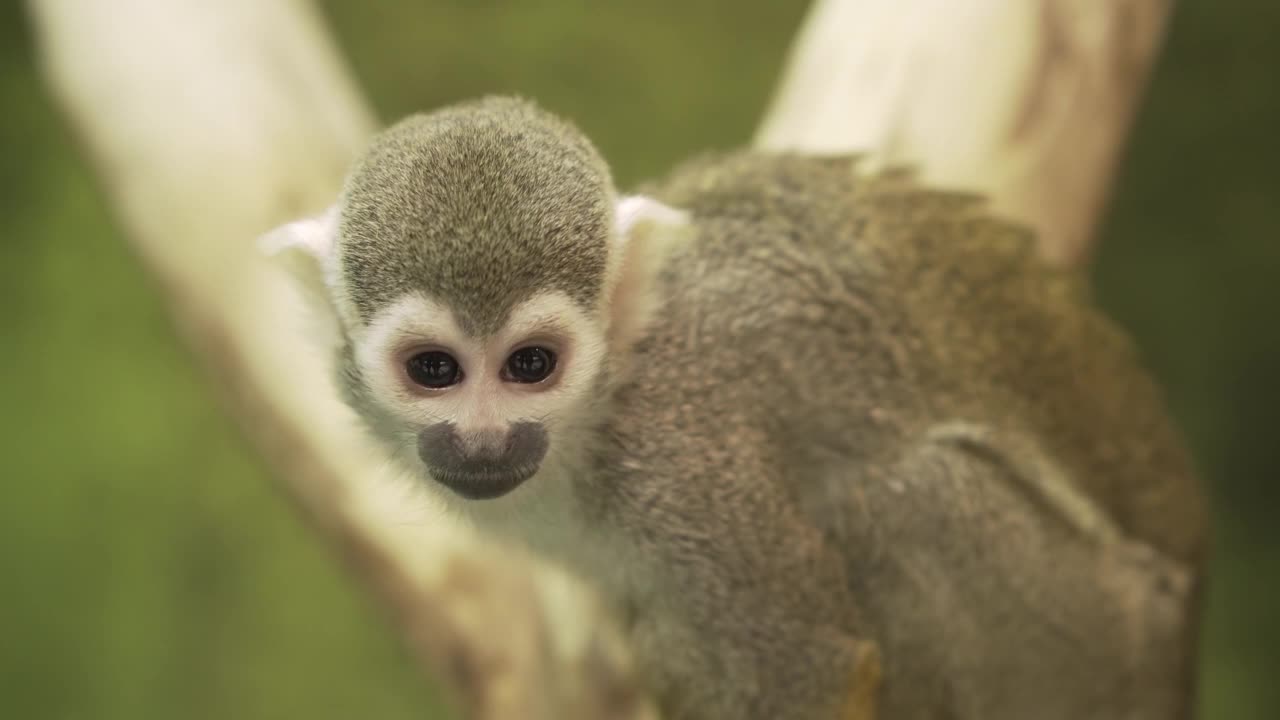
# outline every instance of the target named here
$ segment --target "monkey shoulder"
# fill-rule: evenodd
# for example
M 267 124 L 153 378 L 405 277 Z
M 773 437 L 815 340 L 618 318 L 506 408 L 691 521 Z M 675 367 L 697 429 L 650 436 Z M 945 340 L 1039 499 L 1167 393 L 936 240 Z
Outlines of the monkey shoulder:
M 766 279 L 784 281 L 820 265 L 822 275 L 868 294 L 891 294 L 894 305 L 911 310 L 910 298 L 999 301 L 1012 293 L 1068 295 L 1081 289 L 1077 276 L 1055 272 L 1034 261 L 1034 238 L 1027 228 L 995 218 L 979 195 L 923 187 L 909 170 L 862 171 L 864 161 L 855 155 L 824 156 L 743 151 L 700 157 L 678 168 L 667 178 L 644 189 L 665 202 L 689 212 L 698 227 L 698 239 L 675 266 L 687 274 L 692 268 L 702 273 L 741 269 L 745 265 Z M 971 312 L 971 301 L 948 309 L 959 314 Z M 938 307 L 926 314 L 937 317 Z
M 715 326 L 706 317 L 718 318 L 735 339 L 752 340 L 753 332 L 805 341 L 824 336 L 840 339 L 852 356 L 863 358 L 878 347 L 897 353 L 901 378 L 965 372 L 951 359 L 959 343 L 978 365 L 1042 342 L 1036 334 L 1057 332 L 1055 324 L 1023 328 L 995 308 L 1077 303 L 1083 286 L 1073 275 L 1053 272 L 1034 261 L 1033 237 L 1025 228 L 991 217 L 978 195 L 924 189 L 906 172 L 859 173 L 857 156 L 822 156 L 746 151 L 697 158 L 644 190 L 689 213 L 696 227 L 696 238 L 672 257 L 662 280 L 672 313 L 697 312 L 704 329 Z M 981 335 L 982 342 L 969 342 L 962 334 Z M 795 344 L 786 344 L 785 352 L 797 352 Z

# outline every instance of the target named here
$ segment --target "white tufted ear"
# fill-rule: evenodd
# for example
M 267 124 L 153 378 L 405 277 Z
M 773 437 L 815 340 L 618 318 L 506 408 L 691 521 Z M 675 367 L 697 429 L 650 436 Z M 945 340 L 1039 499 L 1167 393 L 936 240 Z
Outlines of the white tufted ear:
M 673 227 L 684 225 L 688 222 L 686 213 L 647 196 L 634 195 L 621 197 L 615 205 L 615 224 L 617 235 L 623 241 L 628 240 L 637 227 L 646 223 L 651 225 Z
M 609 343 L 614 353 L 624 353 L 641 335 L 661 303 L 661 294 L 656 287 L 657 277 L 672 248 L 687 237 L 692 225 L 686 212 L 669 206 L 655 199 L 639 195 L 621 197 L 615 205 L 615 257 L 611 262 L 609 304 Z
M 340 205 L 334 204 L 318 215 L 304 218 L 281 225 L 258 238 L 259 249 L 266 255 L 279 262 L 294 279 L 316 320 L 323 326 L 326 336 L 339 330 L 342 324 L 338 310 L 337 288 L 332 285 L 336 267 L 336 253 Z
M 269 256 L 282 255 L 295 252 L 301 252 L 321 263 L 331 255 L 336 244 L 339 213 L 339 206 L 334 204 L 318 215 L 290 222 L 273 229 L 258 239 L 260 249 Z

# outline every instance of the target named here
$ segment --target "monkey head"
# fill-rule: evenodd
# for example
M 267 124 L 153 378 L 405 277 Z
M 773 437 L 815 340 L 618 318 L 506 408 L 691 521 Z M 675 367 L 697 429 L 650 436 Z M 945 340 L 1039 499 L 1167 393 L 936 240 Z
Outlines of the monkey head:
M 647 197 L 617 197 L 608 167 L 585 136 L 572 125 L 520 98 L 492 97 L 409 118 L 380 133 L 350 172 L 338 202 L 321 215 L 284 225 L 262 239 L 268 252 L 285 256 L 317 305 L 333 319 L 333 344 L 339 348 L 339 377 L 345 397 L 384 442 L 432 481 L 467 499 L 497 498 L 512 491 L 537 474 L 550 457 L 570 452 L 575 433 L 590 419 L 610 377 L 656 305 L 651 279 L 675 229 L 685 225 L 683 214 Z

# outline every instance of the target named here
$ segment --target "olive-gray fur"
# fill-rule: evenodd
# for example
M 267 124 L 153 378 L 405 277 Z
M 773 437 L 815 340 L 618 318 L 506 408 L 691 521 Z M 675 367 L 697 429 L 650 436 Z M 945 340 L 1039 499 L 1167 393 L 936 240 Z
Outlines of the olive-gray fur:
M 604 273 L 612 220 L 613 185 L 607 166 L 586 137 L 569 123 L 522 99 L 507 97 L 491 97 L 407 118 L 378 135 L 347 179 L 340 218 L 340 258 L 344 279 L 361 319 L 367 322 L 378 309 L 412 291 L 450 300 L 465 331 L 481 336 L 500 328 L 511 308 L 537 289 L 558 289 L 594 313 Z
M 1200 487 L 1156 389 L 1124 336 L 1091 307 L 1080 278 L 1043 268 L 1026 229 L 992 219 L 973 197 L 922 190 L 903 174 L 856 180 L 853 159 L 742 152 L 694 161 L 643 191 L 690 213 L 695 232 L 666 261 L 655 291 L 665 302 L 622 377 L 603 377 L 590 442 L 569 478 L 574 506 L 563 511 L 587 532 L 560 560 L 601 590 L 626 620 L 641 665 L 670 719 L 747 720 L 836 717 L 868 647 L 878 647 L 884 670 L 879 716 L 888 720 L 1102 720 L 1180 719 L 1190 717 L 1206 519 Z M 411 120 L 380 140 L 348 186 L 343 257 L 352 297 L 366 315 L 407 289 L 424 289 L 461 310 L 477 328 L 496 328 L 515 299 L 546 282 L 589 302 L 602 283 L 611 187 L 590 145 L 524 104 L 499 104 L 492 119 L 470 106 Z M 348 399 L 393 443 L 396 434 L 347 360 Z
M 619 384 L 594 469 L 578 478 L 580 502 L 600 533 L 622 532 L 636 550 L 630 561 L 661 577 L 659 597 L 641 583 L 618 594 L 634 606 L 633 634 L 670 707 L 687 708 L 691 718 L 809 718 L 851 673 L 857 641 L 875 642 L 885 663 L 880 716 L 889 720 L 1184 719 L 1192 713 L 1199 595 L 1207 521 L 1199 484 L 1158 392 L 1125 336 L 1091 307 L 1081 278 L 1042 267 L 1027 229 L 990 218 L 975 197 L 922 190 L 904 175 L 856 181 L 853 159 L 741 153 L 697 160 L 643 191 L 691 213 L 698 235 L 669 259 L 659 285 L 665 309 L 639 349 L 635 373 Z M 1091 526 L 1047 492 L 1060 483 L 1076 490 L 1117 533 Z

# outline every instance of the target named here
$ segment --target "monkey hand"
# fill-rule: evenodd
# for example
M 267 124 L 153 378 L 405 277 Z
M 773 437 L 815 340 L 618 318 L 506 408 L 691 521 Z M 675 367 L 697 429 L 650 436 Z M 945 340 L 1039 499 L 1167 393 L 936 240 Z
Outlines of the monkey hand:
M 876 710 L 882 672 L 879 648 L 873 641 L 851 641 L 853 647 L 854 663 L 848 687 L 848 695 L 838 720 L 875 720 L 877 716 Z

